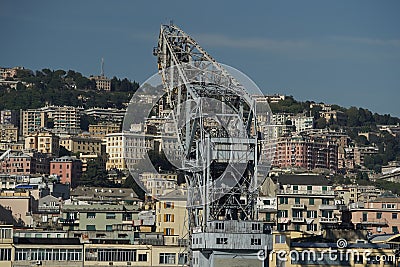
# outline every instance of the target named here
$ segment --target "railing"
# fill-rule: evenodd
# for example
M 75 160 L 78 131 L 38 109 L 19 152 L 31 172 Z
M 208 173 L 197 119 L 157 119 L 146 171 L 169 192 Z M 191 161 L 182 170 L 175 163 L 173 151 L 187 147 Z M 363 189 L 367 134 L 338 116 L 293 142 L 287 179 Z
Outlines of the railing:
M 302 222 L 300 223 L 304 222 L 305 218 L 304 220 L 304 217 L 294 217 L 290 220 L 293 222 Z
M 319 220 L 320 223 L 337 223 L 338 221 L 338 219 L 336 218 L 331 218 L 321 217 Z
M 136 240 L 140 243 L 138 244 L 149 245 L 164 245 L 164 243 L 163 239 L 156 239 L 144 238 L 140 238 Z
M 371 219 L 363 220 L 361 217 L 360 222 L 362 224 L 379 225 L 388 225 L 388 223 L 387 219 L 383 218 L 379 219 Z
M 278 190 L 278 194 L 290 194 L 309 195 L 319 195 L 334 196 L 334 192 L 333 190 L 327 191 L 329 190 L 294 190 L 290 188 L 285 188 L 287 189 L 282 189 Z
M 298 204 L 294 204 L 292 207 L 292 209 L 305 209 L 305 204 L 303 203 L 296 203 Z
M 323 205 L 319 205 L 319 209 L 322 210 L 336 210 L 337 208 L 337 206 L 335 205 L 321 204 Z

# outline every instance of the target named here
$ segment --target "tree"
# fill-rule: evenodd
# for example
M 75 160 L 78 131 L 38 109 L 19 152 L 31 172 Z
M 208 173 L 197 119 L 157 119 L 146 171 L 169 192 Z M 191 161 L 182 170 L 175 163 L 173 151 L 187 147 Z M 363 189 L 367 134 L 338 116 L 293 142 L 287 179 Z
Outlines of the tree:
M 322 129 L 326 128 L 327 125 L 326 120 L 324 117 L 320 117 L 320 118 L 316 120 L 315 125 L 316 128 L 318 129 Z
M 89 160 L 87 164 L 87 168 L 86 172 L 83 173 L 81 178 L 79 182 L 76 184 L 83 186 L 83 185 L 88 186 L 100 186 L 109 187 L 114 185 L 108 180 L 107 170 L 103 169 L 103 168 L 98 160 Z

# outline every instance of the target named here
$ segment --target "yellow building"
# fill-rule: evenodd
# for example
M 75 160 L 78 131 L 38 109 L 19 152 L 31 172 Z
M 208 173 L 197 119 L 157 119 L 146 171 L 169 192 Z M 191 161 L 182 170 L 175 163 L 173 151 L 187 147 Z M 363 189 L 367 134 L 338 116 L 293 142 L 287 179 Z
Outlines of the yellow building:
M 105 150 L 101 140 L 96 138 L 87 137 L 79 136 L 67 136 L 69 137 L 64 137 L 60 138 L 60 146 L 66 147 L 65 148 L 69 151 L 74 152 L 72 153 L 93 154 L 101 155 L 105 154 Z
M 89 125 L 89 131 L 91 135 L 95 138 L 101 139 L 105 139 L 107 134 L 115 133 L 119 132 L 121 127 L 120 126 L 119 124 L 96 124 L 94 125 Z
M 128 133 L 125 132 L 121 133 L 114 133 L 106 135 L 106 151 L 108 158 L 106 165 L 107 170 L 115 168 L 120 170 L 130 168 L 144 158 L 148 150 L 153 147 L 153 140 L 147 139 L 146 140 L 145 135 L 141 134 L 133 133 Z
M 35 109 L 30 109 L 26 110 L 21 110 L 20 119 L 20 127 L 22 136 L 26 136 L 30 133 L 34 132 L 42 128 L 46 127 L 48 117 L 46 113 L 44 111 Z
M 184 244 L 188 237 L 188 216 L 186 207 L 187 201 L 187 191 L 183 189 L 177 189 L 159 198 L 159 201 L 156 206 L 156 231 L 164 233 L 164 237 L 166 245 L 171 244 Z
M 44 154 L 50 154 L 54 156 L 58 157 L 59 153 L 60 146 L 59 141 L 59 137 L 53 133 L 49 131 L 45 130 L 42 129 L 28 134 L 26 138 L 25 139 L 25 149 L 30 150 L 35 150 Z
M 335 196 L 333 189 L 328 180 L 324 176 L 308 175 L 283 175 L 276 178 L 279 184 L 279 188 L 277 194 L 278 215 L 277 230 L 291 230 L 307 232 L 317 234 L 321 234 L 322 230 L 327 227 L 338 224 L 340 220 L 338 209 L 334 202 Z
M 18 128 L 11 124 L 0 124 L 0 141 L 9 142 L 17 142 L 18 140 Z

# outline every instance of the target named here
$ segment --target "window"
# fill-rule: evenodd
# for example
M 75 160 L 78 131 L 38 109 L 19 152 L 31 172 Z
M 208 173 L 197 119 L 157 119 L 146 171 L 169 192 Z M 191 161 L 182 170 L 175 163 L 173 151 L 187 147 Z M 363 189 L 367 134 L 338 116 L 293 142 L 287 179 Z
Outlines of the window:
M 315 210 L 310 210 L 308 211 L 307 212 L 307 218 L 316 218 L 317 216 L 317 211 Z
M 314 198 L 309 198 L 309 205 L 314 205 Z
M 362 217 L 362 221 L 366 222 L 368 219 L 368 213 L 367 212 L 363 212 Z
M 85 258 L 88 261 L 93 261 L 114 262 L 118 261 L 129 262 L 136 261 L 136 250 L 128 249 L 113 249 L 106 248 L 102 249 L 86 249 Z
M 172 228 L 164 228 L 164 235 L 170 236 L 168 235 L 174 235 L 174 229 Z
M 218 222 L 215 224 L 215 228 L 218 230 L 224 230 L 224 223 L 222 222 Z
M 252 226 L 252 230 L 255 231 L 259 231 L 260 229 L 260 224 L 258 223 L 253 223 Z
M 392 213 L 392 219 L 397 219 L 398 218 L 398 214 L 396 213 Z
M 176 259 L 174 258 L 176 258 L 176 254 L 174 253 L 160 253 L 159 262 L 161 264 L 175 264 Z
M 174 208 L 174 204 L 171 202 L 165 202 L 164 204 L 164 208 L 167 209 L 168 208 L 172 208 L 173 209 Z
M 228 242 L 228 238 L 216 238 L 216 244 L 227 244 Z
M 392 232 L 396 234 L 400 233 L 399 232 L 398 227 L 396 226 L 392 226 Z
M 288 216 L 288 210 L 279 210 L 278 213 L 278 217 L 281 218 L 287 218 Z
M 275 238 L 275 244 L 282 244 L 286 243 L 286 235 L 276 235 Z
M 86 230 L 89 231 L 95 231 L 96 230 L 96 226 L 94 225 L 86 225 Z
M 147 254 L 138 254 L 138 261 L 146 262 L 147 260 Z
M 96 213 L 92 212 L 88 212 L 90 213 L 87 213 L 87 218 L 90 219 L 96 218 Z
M 266 205 L 271 205 L 270 200 L 263 200 L 263 204 Z
M 112 230 L 112 225 L 106 225 L 106 231 L 112 231 L 113 229 Z
M 115 213 L 107 213 L 106 215 L 106 219 L 115 219 L 116 217 Z
M 164 222 L 174 222 L 174 215 L 172 214 L 164 214 Z
M 322 191 L 327 191 L 327 186 L 322 186 Z
M 322 204 L 325 205 L 329 205 L 329 199 L 323 198 L 322 200 Z
M 296 197 L 295 200 L 295 204 L 300 204 L 300 198 Z
M 280 204 L 288 204 L 288 198 L 286 197 L 280 197 L 279 200 L 280 200 Z
M 312 186 L 307 186 L 307 191 L 312 191 Z
M 376 218 L 379 219 L 383 218 L 382 217 L 382 213 L 381 212 L 377 212 L 376 214 Z
M 11 249 L 2 248 L 1 250 L 0 248 L 0 261 L 11 261 Z
M 261 245 L 261 238 L 251 238 L 251 245 Z

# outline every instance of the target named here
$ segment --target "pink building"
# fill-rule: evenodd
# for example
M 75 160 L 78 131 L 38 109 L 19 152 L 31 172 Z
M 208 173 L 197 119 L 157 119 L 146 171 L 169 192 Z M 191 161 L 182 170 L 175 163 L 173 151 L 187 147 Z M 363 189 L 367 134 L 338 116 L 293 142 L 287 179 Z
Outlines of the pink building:
M 336 171 L 338 166 L 338 147 L 336 143 L 332 141 L 322 140 L 306 136 L 292 136 L 288 137 L 282 137 L 278 140 L 273 165 L 279 167 L 301 167 L 310 170 L 316 168 L 324 168 Z
M 392 197 L 386 197 L 384 198 L 378 198 L 372 201 L 364 203 L 354 203 L 350 205 L 350 209 L 352 214 L 352 221 L 354 224 L 367 229 L 373 234 L 394 233 L 399 233 L 400 223 L 400 198 Z
M 60 183 L 65 184 L 70 183 L 68 184 L 75 185 L 78 180 L 80 179 L 82 171 L 82 161 L 74 157 L 65 156 L 60 158 L 55 159 L 50 162 L 50 174 L 52 175 L 56 175 L 60 177 Z
M 16 154 L 10 154 L 3 159 L 0 163 L 0 173 L 4 173 L 12 175 L 27 175 L 36 173 L 36 169 L 35 166 L 36 166 L 34 158 L 26 154 L 22 153 L 18 153 Z

